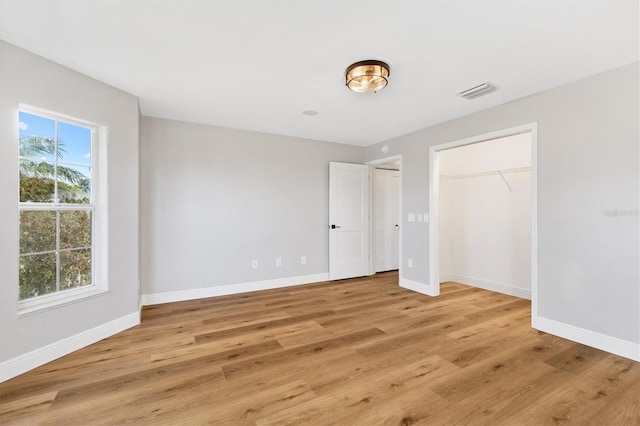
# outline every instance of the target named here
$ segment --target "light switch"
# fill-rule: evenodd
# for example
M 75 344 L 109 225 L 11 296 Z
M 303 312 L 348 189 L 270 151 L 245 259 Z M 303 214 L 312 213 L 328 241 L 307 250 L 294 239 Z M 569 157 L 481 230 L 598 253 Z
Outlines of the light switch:
M 423 221 L 425 222 L 429 222 L 429 215 L 428 213 L 424 213 L 423 217 Z
M 415 222 L 415 213 L 408 213 L 408 222 Z
M 417 222 L 422 222 L 423 220 L 423 216 L 422 214 L 418 214 L 417 217 Z

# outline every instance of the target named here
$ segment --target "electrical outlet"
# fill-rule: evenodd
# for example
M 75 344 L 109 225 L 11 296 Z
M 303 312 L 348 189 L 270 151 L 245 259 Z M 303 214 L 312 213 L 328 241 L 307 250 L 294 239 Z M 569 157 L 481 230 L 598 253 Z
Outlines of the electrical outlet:
M 280 267 L 282 266 L 282 262 L 281 258 L 276 258 L 275 261 L 275 265 L 276 267 Z
M 252 259 L 252 269 L 258 269 L 258 260 L 254 259 L 253 261 Z
M 408 260 L 407 258 L 407 264 L 408 268 L 413 268 L 413 260 L 409 258 Z
M 306 256 L 302 256 L 300 262 L 301 260 L 301 264 L 304 265 L 307 263 L 307 259 Z

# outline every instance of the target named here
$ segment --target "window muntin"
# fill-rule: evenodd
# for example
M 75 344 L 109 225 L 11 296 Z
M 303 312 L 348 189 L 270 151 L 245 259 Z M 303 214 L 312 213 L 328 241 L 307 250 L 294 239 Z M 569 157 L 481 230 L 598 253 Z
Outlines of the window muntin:
M 23 302 L 44 296 L 82 287 L 92 286 L 94 282 L 94 233 L 95 211 L 92 187 L 94 183 L 94 150 L 96 129 L 92 126 L 46 113 L 21 110 L 19 114 L 19 147 L 20 223 L 19 300 Z

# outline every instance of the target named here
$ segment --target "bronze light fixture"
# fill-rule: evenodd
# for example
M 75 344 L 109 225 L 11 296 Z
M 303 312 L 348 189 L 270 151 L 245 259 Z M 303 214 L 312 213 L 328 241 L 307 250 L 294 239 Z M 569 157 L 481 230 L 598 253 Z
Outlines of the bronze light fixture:
M 361 93 L 376 92 L 386 87 L 390 73 L 389 65 L 384 62 L 376 60 L 365 60 L 353 64 L 348 67 L 346 71 L 346 84 L 349 89 L 355 92 Z

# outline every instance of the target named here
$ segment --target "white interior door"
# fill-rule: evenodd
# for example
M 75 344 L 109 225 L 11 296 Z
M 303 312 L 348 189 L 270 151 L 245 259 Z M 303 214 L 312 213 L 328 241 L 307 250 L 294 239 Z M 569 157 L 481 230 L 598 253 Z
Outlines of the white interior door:
M 376 272 L 395 270 L 399 269 L 399 210 L 400 176 L 399 171 L 393 170 L 386 170 L 376 169 L 374 173 L 374 212 L 375 226 L 374 230 L 375 234 L 375 266 Z
M 329 278 L 333 280 L 370 275 L 369 245 L 369 166 L 357 164 L 330 162 L 329 233 Z

